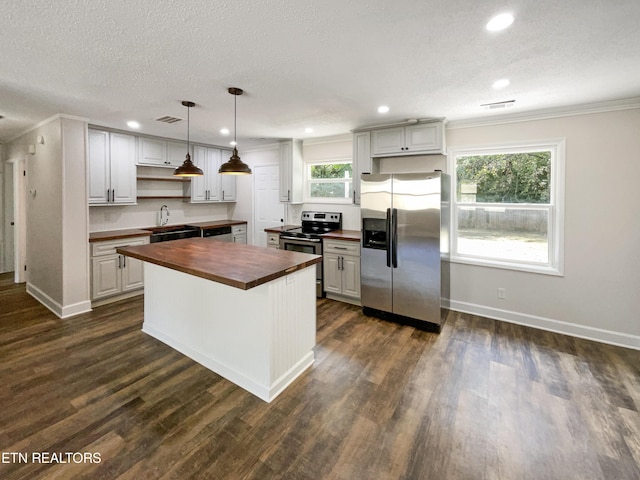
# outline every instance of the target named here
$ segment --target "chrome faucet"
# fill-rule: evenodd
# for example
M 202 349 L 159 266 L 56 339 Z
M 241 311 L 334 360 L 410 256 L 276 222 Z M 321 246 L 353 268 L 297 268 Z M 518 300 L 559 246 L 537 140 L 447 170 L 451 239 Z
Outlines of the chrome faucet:
M 160 226 L 164 226 L 168 223 L 170 214 L 169 209 L 167 205 L 162 205 L 160 209 Z M 166 217 L 165 215 L 166 212 Z

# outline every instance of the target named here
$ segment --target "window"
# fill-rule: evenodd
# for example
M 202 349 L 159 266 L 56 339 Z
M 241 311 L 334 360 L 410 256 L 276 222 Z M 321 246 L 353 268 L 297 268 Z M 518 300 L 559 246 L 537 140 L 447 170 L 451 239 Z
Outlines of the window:
M 311 202 L 342 203 L 348 203 L 351 201 L 352 183 L 352 164 L 351 159 L 307 162 L 305 166 L 306 170 L 306 200 Z
M 561 275 L 563 266 L 563 237 L 564 140 L 549 142 L 535 142 L 519 145 L 452 149 L 450 157 L 453 184 L 452 197 L 451 261 L 476 264 Z

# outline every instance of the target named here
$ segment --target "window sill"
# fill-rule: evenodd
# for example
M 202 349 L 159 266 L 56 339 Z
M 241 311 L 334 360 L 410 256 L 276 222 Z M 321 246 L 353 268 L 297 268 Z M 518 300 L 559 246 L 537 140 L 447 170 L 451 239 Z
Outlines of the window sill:
M 506 261 L 484 259 L 462 256 L 457 256 L 451 255 L 449 259 L 450 263 L 455 263 L 464 264 L 517 271 L 563 277 L 564 274 L 561 268 L 529 264 L 525 264 Z

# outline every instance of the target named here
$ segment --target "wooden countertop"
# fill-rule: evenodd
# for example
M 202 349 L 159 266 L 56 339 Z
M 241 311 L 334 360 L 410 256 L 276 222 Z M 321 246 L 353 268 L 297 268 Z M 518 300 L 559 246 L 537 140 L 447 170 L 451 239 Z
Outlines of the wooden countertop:
M 91 243 L 95 242 L 113 240 L 130 237 L 150 236 L 152 233 L 151 231 L 143 229 L 124 229 L 120 230 L 116 230 L 99 232 L 94 232 L 89 234 L 89 242 Z
M 268 282 L 296 271 L 321 262 L 321 256 L 228 242 L 220 242 L 204 238 L 191 238 L 166 242 L 162 242 L 146 245 L 117 248 L 118 253 L 220 283 L 246 290 Z
M 237 220 L 219 220 L 217 221 L 210 221 L 191 223 L 186 223 L 185 226 L 194 226 L 202 228 L 217 227 L 230 226 L 243 224 L 247 224 L 247 221 Z
M 361 232 L 357 230 L 336 230 L 331 232 L 323 234 L 322 237 L 324 239 L 331 239 L 347 241 L 360 242 L 361 236 Z
M 270 233 L 282 233 L 282 232 L 300 227 L 300 225 L 282 225 L 284 226 L 265 228 L 264 231 Z
M 160 228 L 156 226 L 154 227 L 146 227 L 131 229 L 124 229 L 89 233 L 89 243 L 102 241 L 113 240 L 130 237 L 146 236 L 150 236 L 152 233 L 151 229 L 156 229 Z M 246 224 L 246 221 L 238 220 L 218 220 L 216 221 L 208 221 L 182 224 L 180 225 L 169 225 L 165 226 L 168 228 L 179 226 L 193 226 L 202 228 L 222 226 L 228 226 Z

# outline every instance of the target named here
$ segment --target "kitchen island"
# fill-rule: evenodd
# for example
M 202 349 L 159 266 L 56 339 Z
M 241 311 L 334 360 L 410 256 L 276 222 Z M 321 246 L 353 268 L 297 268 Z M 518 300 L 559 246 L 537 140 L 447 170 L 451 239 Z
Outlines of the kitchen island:
M 177 350 L 267 402 L 272 400 L 313 363 L 316 327 L 315 292 L 315 265 L 321 262 L 321 256 L 263 248 L 249 245 L 219 242 L 203 238 L 191 238 L 169 242 L 119 248 L 118 253 L 144 261 L 144 314 L 143 331 Z

